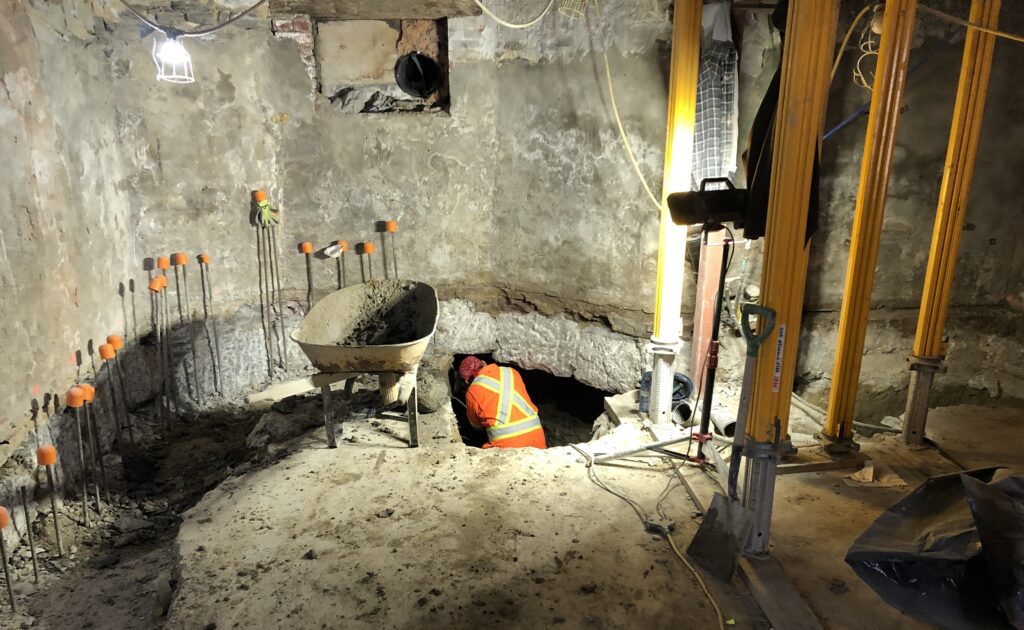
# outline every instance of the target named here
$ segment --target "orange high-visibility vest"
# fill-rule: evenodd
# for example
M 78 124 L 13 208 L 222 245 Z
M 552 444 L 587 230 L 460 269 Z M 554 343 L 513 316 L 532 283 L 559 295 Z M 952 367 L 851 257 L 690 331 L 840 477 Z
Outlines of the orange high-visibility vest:
M 475 428 L 486 428 L 489 441 L 483 448 L 508 448 L 525 447 L 546 448 L 546 443 L 537 408 L 529 397 L 520 374 L 512 368 L 491 364 L 484 367 L 471 384 L 466 394 L 468 419 Z

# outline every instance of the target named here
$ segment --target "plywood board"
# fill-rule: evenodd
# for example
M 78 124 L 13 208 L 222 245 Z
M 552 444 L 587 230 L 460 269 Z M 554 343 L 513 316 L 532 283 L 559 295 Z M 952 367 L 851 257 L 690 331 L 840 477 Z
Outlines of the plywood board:
M 926 436 L 931 440 L 950 458 L 966 469 L 990 466 L 1004 466 L 1024 473 L 1024 409 L 967 405 L 934 409 L 929 412 L 926 428 Z

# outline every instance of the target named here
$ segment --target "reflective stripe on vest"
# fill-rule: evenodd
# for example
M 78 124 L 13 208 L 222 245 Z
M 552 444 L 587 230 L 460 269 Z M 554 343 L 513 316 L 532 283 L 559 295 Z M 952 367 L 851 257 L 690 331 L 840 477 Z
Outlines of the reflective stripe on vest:
M 500 381 L 484 375 L 479 375 L 474 379 L 473 384 L 478 385 L 498 395 L 497 415 L 494 426 L 487 427 L 488 439 L 493 442 L 520 436 L 542 427 L 540 419 L 527 401 L 514 388 L 514 375 L 511 369 L 503 366 L 500 370 Z M 516 421 L 511 420 L 511 411 L 514 406 L 524 417 Z

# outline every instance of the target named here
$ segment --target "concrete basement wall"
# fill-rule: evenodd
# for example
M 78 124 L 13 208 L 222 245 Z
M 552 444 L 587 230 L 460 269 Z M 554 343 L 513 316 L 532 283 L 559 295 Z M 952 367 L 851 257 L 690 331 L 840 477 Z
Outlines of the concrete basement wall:
M 304 296 L 305 271 L 296 243 L 375 239 L 374 221 L 395 217 L 401 225 L 398 241 L 402 274 L 436 284 L 447 298 L 464 299 L 493 319 L 496 333 L 475 337 L 471 345 L 535 366 L 548 360 L 512 345 L 511 331 L 568 331 L 594 342 L 583 351 L 552 345 L 552 371 L 623 388 L 621 372 L 594 370 L 602 356 L 637 357 L 644 338 L 651 320 L 658 225 L 616 137 L 599 51 L 608 48 L 625 125 L 652 187 L 659 189 L 664 137 L 666 51 L 670 33 L 668 0 L 607 3 L 604 33 L 593 36 L 594 14 L 585 22 L 552 15 L 534 29 L 509 32 L 483 17 L 450 19 L 451 114 L 354 115 L 336 108 L 315 89 L 300 38 L 275 37 L 265 17 L 252 17 L 209 39 L 189 40 L 198 82 L 187 87 L 156 83 L 148 39 L 140 41 L 138 24 L 105 0 L 57 4 L 40 0 L 14 0 L 1 4 L 0 144 L 8 164 L 0 173 L 4 198 L 0 266 L 4 390 L 0 394 L 2 426 L 25 428 L 34 385 L 62 391 L 77 378 L 69 359 L 75 350 L 125 328 L 116 286 L 135 280 L 139 335 L 149 330 L 142 258 L 182 250 L 212 254 L 218 304 L 238 322 L 254 322 L 249 306 L 258 300 L 254 233 L 248 224 L 249 190 L 265 188 L 285 212 L 281 238 L 284 284 L 295 299 Z M 999 305 L 1002 294 L 1020 291 L 1024 254 L 1016 242 L 1021 201 L 1021 84 L 1016 78 L 1024 48 L 1000 42 L 972 200 L 950 326 L 958 368 L 937 383 L 952 392 L 973 381 L 982 396 L 1024 397 L 1011 313 Z M 886 335 L 869 334 L 862 414 L 897 410 L 916 309 L 941 169 L 961 47 L 954 43 L 910 83 L 875 294 L 877 327 Z M 814 244 L 801 379 L 819 399 L 827 390 L 835 312 L 841 290 L 864 128 L 863 118 L 827 144 L 823 166 L 824 217 Z M 828 122 L 837 121 L 867 97 L 850 83 L 851 52 L 836 81 Z M 262 371 L 258 339 L 245 338 L 230 372 L 239 376 Z M 915 56 L 953 30 L 925 16 Z M 494 10 L 512 20 L 530 17 L 535 9 L 510 0 L 491 0 Z M 316 283 L 325 290 L 333 284 L 333 266 L 316 261 Z M 1006 9 L 1005 28 L 1022 30 L 1019 18 Z M 467 303 L 456 302 L 445 312 L 473 314 Z M 988 358 L 1004 371 L 993 387 Z M 981 305 L 979 313 L 959 314 L 960 305 Z M 148 395 L 148 379 L 141 379 L 137 401 Z M 132 330 L 128 342 L 144 361 Z M 844 2 L 848 20 L 859 7 Z

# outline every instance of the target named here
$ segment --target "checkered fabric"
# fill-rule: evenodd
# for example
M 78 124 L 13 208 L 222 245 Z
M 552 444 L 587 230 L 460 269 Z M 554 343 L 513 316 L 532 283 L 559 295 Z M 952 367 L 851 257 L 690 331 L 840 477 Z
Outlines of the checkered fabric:
M 737 92 L 737 52 L 732 42 L 720 41 L 705 42 L 701 55 L 698 82 L 693 169 L 694 189 L 698 189 L 703 179 L 730 176 L 736 169 L 738 113 Z M 709 185 L 709 189 L 725 186 Z

